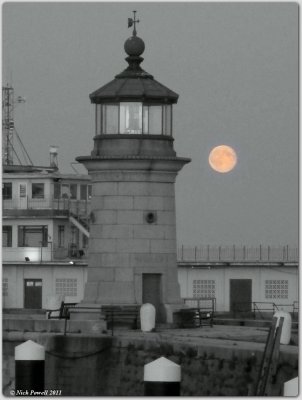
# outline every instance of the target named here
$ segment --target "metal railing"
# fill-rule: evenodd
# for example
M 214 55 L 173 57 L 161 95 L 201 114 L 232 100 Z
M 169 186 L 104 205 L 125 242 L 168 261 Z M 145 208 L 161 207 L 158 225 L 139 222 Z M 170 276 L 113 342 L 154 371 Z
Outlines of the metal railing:
M 191 323 L 193 322 L 195 326 L 199 326 L 200 327 L 205 324 L 205 321 L 209 321 L 207 325 L 213 326 L 213 322 L 214 316 L 216 309 L 216 298 L 210 297 L 192 297 L 188 298 L 182 298 L 185 305 L 189 306 L 188 310 L 184 309 L 180 311 L 182 314 L 182 317 L 186 317 L 183 314 L 187 314 L 191 312 L 191 318 L 192 318 Z M 190 315 L 187 315 L 187 319 L 190 319 Z M 182 320 L 182 325 L 184 322 Z
M 48 242 L 48 245 L 44 247 L 3 247 L 2 250 L 2 262 L 22 261 L 24 262 L 26 257 L 30 262 L 44 262 L 64 260 L 69 259 L 73 259 L 86 260 L 88 256 L 88 248 L 82 248 L 78 246 L 74 243 L 69 243 L 67 247 L 58 247 L 54 245 L 50 242 Z
M 286 311 L 292 314 L 294 320 L 298 314 L 299 304 L 297 300 L 292 303 L 288 304 L 277 304 L 273 302 L 240 302 L 234 303 L 232 308 L 234 313 L 245 313 L 249 312 L 252 313 L 254 320 L 258 316 L 263 319 L 266 319 L 268 316 L 264 314 L 273 314 L 277 311 L 281 310 Z
M 82 200 L 63 198 L 56 199 L 49 197 L 42 199 L 32 199 L 27 196 L 23 198 L 5 199 L 2 201 L 3 206 L 3 210 L 41 210 L 45 209 L 69 211 L 77 215 L 82 214 L 88 215 L 91 210 L 91 200 Z
M 184 303 L 185 304 L 191 307 L 198 308 L 204 310 L 210 310 L 214 312 L 216 311 L 216 298 L 208 298 L 201 297 L 203 298 L 187 297 L 189 298 L 184 298 L 182 299 Z
M 299 251 L 297 247 L 291 247 L 287 245 L 275 247 L 271 246 L 265 246 L 261 245 L 257 247 L 239 246 L 210 246 L 188 247 L 182 246 L 178 249 L 177 256 L 178 262 L 199 262 L 197 261 L 206 262 L 253 262 L 253 261 L 257 262 L 261 261 L 266 262 L 298 262 L 299 258 Z

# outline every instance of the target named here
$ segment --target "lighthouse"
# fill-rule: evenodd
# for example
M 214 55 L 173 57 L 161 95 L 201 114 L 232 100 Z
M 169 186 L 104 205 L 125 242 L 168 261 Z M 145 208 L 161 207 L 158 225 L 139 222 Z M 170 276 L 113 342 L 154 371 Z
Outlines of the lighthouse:
M 150 303 L 154 305 L 158 322 L 171 322 L 174 310 L 181 307 L 180 291 L 177 274 L 176 219 L 175 212 L 175 180 L 178 173 L 191 159 L 178 157 L 173 146 L 173 108 L 178 100 L 178 94 L 157 81 L 141 67 L 145 45 L 143 40 L 137 36 L 136 26 L 138 22 L 134 11 L 134 17 L 128 19 L 128 25 L 133 28 L 132 36 L 126 40 L 124 46 L 128 66 L 111 81 L 90 94 L 90 99 L 95 108 L 95 132 L 93 149 L 90 155 L 77 157 L 77 161 L 85 166 L 92 180 L 92 203 L 87 281 L 82 304 L 91 306 L 112 305 L 128 305 Z

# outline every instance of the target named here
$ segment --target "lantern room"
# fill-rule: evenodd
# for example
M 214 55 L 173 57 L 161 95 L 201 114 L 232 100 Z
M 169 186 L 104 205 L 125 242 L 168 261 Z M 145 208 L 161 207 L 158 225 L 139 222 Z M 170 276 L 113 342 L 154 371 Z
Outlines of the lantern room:
M 132 134 L 155 135 L 172 135 L 172 104 L 154 104 L 146 102 L 132 101 L 121 102 L 102 104 L 96 104 L 96 135 L 105 134 Z

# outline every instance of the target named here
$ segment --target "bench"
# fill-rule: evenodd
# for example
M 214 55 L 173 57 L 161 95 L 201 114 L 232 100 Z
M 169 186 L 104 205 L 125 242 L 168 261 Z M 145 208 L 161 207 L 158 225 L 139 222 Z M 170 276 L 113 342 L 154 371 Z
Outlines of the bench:
M 104 305 L 99 307 L 100 313 L 104 315 L 104 318 L 107 323 L 108 329 L 111 329 L 113 336 L 114 327 L 127 327 L 131 329 L 138 329 L 140 320 L 139 316 L 140 314 L 140 305 Z M 65 319 L 65 323 L 64 334 L 66 334 L 66 323 L 70 318 L 70 314 L 69 309 L 74 307 L 79 303 L 68 303 L 62 302 L 59 309 L 50 310 L 46 310 L 48 319 Z M 78 309 L 86 309 L 84 310 L 95 309 L 90 307 L 78 307 Z
M 70 308 L 74 307 L 78 304 L 76 303 L 66 303 L 63 301 L 62 301 L 59 309 L 50 310 L 46 310 L 48 319 L 66 319 L 64 320 L 70 319 L 69 307 Z M 59 315 L 51 315 L 54 313 L 59 313 Z
M 216 309 L 216 298 L 212 297 L 192 297 L 188 298 L 183 298 L 184 304 L 188 305 L 190 310 L 194 310 L 194 322 L 195 326 L 199 326 L 200 327 L 206 325 L 213 326 L 213 321 Z
M 180 328 L 188 328 L 201 327 L 206 325 L 213 326 L 213 312 L 210 310 L 203 310 L 199 308 L 195 307 L 189 307 L 191 308 L 181 309 L 175 313 L 175 320 L 177 324 L 178 324 Z
M 103 305 L 101 307 L 101 311 L 104 316 L 108 324 L 108 328 L 112 330 L 113 335 L 114 327 L 122 327 L 128 327 L 132 329 L 138 329 L 140 320 L 139 316 L 140 314 L 140 305 Z

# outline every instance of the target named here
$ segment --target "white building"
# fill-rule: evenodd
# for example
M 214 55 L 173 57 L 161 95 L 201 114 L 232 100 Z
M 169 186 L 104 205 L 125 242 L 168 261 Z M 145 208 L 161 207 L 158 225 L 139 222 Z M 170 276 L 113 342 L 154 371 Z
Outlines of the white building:
M 209 262 L 204 260 L 193 262 L 187 261 L 178 263 L 178 276 L 180 284 L 182 298 L 216 298 L 216 310 L 219 312 L 239 311 L 244 312 L 254 311 L 267 312 L 275 310 L 283 310 L 291 312 L 298 310 L 298 260 L 284 261 L 280 260 L 264 261 L 257 260 L 251 261 L 215 261 Z M 297 252 L 297 248 L 292 250 Z
M 3 203 L 2 247 L 3 308 L 46 308 L 48 298 L 56 294 L 62 294 L 66 296 L 66 301 L 79 301 L 83 295 L 83 282 L 86 278 L 86 265 L 85 260 L 88 248 L 88 236 L 91 190 L 90 179 L 89 175 L 68 175 L 60 174 L 56 168 L 35 167 L 5 166 L 2 183 Z

